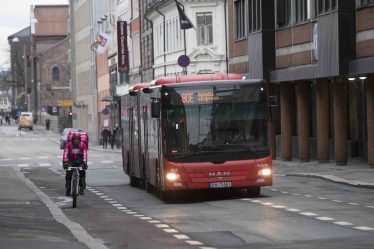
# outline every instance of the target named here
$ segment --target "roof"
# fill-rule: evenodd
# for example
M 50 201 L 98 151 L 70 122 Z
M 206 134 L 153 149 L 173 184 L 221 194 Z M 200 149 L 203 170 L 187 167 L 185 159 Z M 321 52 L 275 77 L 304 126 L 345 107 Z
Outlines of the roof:
M 240 80 L 242 79 L 242 75 L 233 73 L 225 74 L 219 73 L 221 74 L 203 74 L 189 75 L 177 76 L 163 77 L 156 80 L 152 81 L 151 85 L 160 85 L 176 83 L 193 82 L 209 81 L 224 80 Z

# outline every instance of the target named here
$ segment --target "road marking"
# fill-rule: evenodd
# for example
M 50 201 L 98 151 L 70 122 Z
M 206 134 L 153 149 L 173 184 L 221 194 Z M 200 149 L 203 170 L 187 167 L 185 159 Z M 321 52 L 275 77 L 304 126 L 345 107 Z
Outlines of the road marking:
M 142 220 L 152 220 L 152 218 L 150 217 L 138 217 Z
M 251 202 L 257 203 L 261 203 L 263 201 L 259 200 L 251 200 Z
M 177 235 L 172 235 L 176 238 L 182 240 L 190 239 L 190 237 L 186 235 L 182 234 L 175 234 Z
M 58 158 L 63 158 L 63 156 L 55 156 Z
M 337 200 L 331 200 L 334 202 L 341 203 L 343 201 Z
M 285 206 L 279 205 L 275 205 L 271 207 L 279 209 L 284 209 L 287 207 Z
M 8 158 L 5 158 L 1 159 L 1 161 L 10 161 L 12 159 Z
M 332 222 L 335 224 L 343 226 L 350 226 L 354 224 L 351 223 L 343 221 L 338 221 L 340 222 Z
M 301 195 L 297 193 L 292 193 L 293 195 L 297 196 Z
M 242 198 L 241 200 L 245 201 L 250 200 L 252 199 L 248 198 Z
M 102 195 L 101 194 L 100 198 L 108 198 L 110 196 Z M 111 198 L 111 200 L 112 200 L 112 199 Z
M 40 156 L 37 158 L 42 159 L 48 159 L 50 157 L 44 156 Z
M 278 189 L 273 189 L 275 188 L 271 189 L 273 191 L 278 191 Z
M 304 212 L 299 214 L 302 214 L 300 215 L 309 216 L 316 216 L 317 214 L 310 212 Z
M 109 249 L 103 243 L 102 241 L 94 238 L 78 223 L 71 221 L 53 201 L 45 194 L 39 189 L 37 187 L 33 182 L 25 177 L 17 168 L 13 168 L 16 172 L 16 173 L 26 184 L 38 197 L 44 204 L 49 210 L 54 219 L 58 222 L 62 224 L 69 229 L 72 235 L 80 242 L 84 244 L 91 249 Z
M 110 198 L 107 198 L 103 200 L 107 201 L 112 201 L 114 199 Z
M 361 204 L 355 203 L 348 203 L 348 204 L 357 206 Z
M 112 163 L 114 162 L 110 160 L 106 160 L 101 162 L 104 164 L 107 164 Z
M 123 205 L 121 204 L 112 204 L 112 206 L 117 207 L 121 207 Z
M 374 208 L 374 206 L 365 206 L 369 208 Z
M 103 196 L 104 194 L 99 192 L 98 193 L 94 193 L 99 196 Z
M 141 214 L 138 214 L 134 215 L 134 217 L 143 217 L 145 216 Z
M 268 202 L 264 202 L 266 203 L 261 203 L 262 205 L 269 206 L 273 205 L 275 204 Z
M 99 193 L 100 191 L 95 190 L 91 190 L 92 193 Z
M 204 244 L 198 241 L 190 240 L 186 240 L 185 242 L 191 245 L 202 245 Z
M 326 200 L 328 198 L 322 197 L 317 197 L 317 198 L 322 200 Z
M 49 163 L 39 163 L 39 166 L 43 167 L 47 166 L 51 166 L 51 164 Z
M 310 198 L 314 196 L 310 195 L 304 195 L 305 197 L 309 197 Z
M 28 164 L 19 164 L 16 166 L 21 167 L 28 167 L 30 165 Z
M 159 228 L 169 228 L 169 225 L 165 224 L 156 224 L 155 226 Z
M 281 193 L 286 194 L 287 194 L 289 193 L 285 191 L 281 191 Z
M 32 158 L 29 157 L 22 157 L 18 159 L 22 160 L 28 160 Z
M 147 222 L 155 224 L 156 223 L 162 223 L 160 221 L 156 220 L 150 220 Z
M 331 221 L 335 219 L 328 217 L 327 217 L 316 217 L 316 219 L 324 221 Z
M 199 247 L 199 249 L 215 249 L 217 248 L 211 247 Z
M 91 161 L 87 162 L 88 165 L 92 165 L 93 163 L 94 162 L 89 162 Z
M 122 206 L 123 207 L 120 206 L 118 207 L 117 208 L 117 209 L 122 210 L 127 210 L 127 208 Z
M 129 214 L 133 214 L 131 215 L 136 214 L 138 213 L 130 210 L 129 210 L 130 211 L 125 213 Z
M 162 229 L 167 233 L 177 233 L 180 232 L 174 229 Z
M 374 228 L 363 226 L 359 227 L 352 227 L 355 229 L 365 231 L 374 231 Z
M 115 201 L 109 201 L 108 203 L 112 204 L 117 203 L 119 202 Z
M 299 209 L 291 208 L 290 209 L 286 209 L 287 211 L 294 212 L 299 212 L 300 210 Z

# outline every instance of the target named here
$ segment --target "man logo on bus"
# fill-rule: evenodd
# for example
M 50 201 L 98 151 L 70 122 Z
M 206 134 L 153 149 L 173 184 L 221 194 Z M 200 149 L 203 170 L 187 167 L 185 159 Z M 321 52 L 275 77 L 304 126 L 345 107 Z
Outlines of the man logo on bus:
M 229 171 L 225 171 L 221 172 L 220 171 L 216 172 L 209 172 L 209 177 L 215 177 L 220 178 L 230 176 L 230 172 Z

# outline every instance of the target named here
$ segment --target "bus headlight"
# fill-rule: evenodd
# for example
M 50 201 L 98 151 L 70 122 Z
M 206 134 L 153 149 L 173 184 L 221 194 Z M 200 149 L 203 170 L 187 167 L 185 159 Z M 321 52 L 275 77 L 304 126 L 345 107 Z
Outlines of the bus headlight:
M 179 174 L 174 172 L 171 172 L 166 174 L 166 179 L 169 181 L 175 181 L 180 179 L 180 175 Z
M 259 170 L 259 173 L 258 174 L 262 176 L 270 176 L 272 174 L 271 169 L 267 168 Z

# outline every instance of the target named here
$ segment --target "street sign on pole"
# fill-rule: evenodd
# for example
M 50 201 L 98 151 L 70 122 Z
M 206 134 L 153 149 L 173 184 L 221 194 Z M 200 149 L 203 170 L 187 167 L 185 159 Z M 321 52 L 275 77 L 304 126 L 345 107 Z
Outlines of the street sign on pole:
M 182 67 L 187 67 L 190 63 L 190 58 L 186 55 L 181 55 L 180 57 L 179 55 L 178 61 L 178 65 Z

